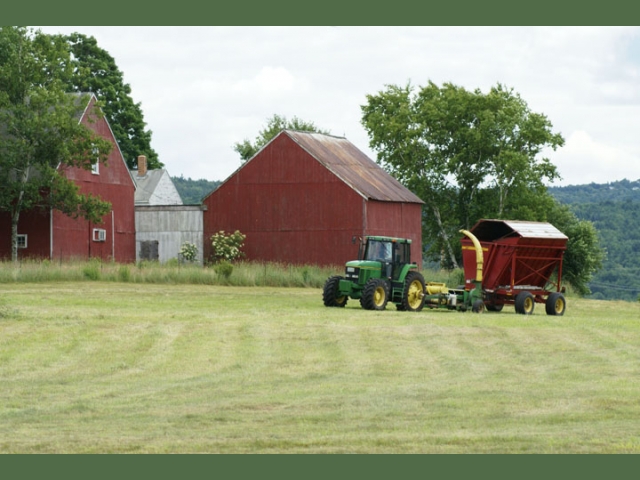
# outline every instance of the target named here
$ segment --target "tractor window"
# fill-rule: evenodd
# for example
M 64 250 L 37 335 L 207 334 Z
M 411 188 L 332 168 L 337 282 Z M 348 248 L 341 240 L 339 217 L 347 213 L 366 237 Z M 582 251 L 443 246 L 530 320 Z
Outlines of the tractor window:
M 399 264 L 405 264 L 410 263 L 410 245 L 406 243 L 395 243 L 395 259 L 394 263 Z
M 392 246 L 391 242 L 384 242 L 376 240 L 370 240 L 368 243 L 366 255 L 364 260 L 375 260 L 387 262 L 391 262 L 391 246 Z

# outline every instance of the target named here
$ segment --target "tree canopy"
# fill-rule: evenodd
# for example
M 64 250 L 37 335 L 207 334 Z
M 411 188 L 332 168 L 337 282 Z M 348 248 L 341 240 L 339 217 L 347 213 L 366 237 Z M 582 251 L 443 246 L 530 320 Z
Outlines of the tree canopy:
M 73 74 L 64 78 L 66 87 L 69 91 L 94 93 L 101 102 L 103 111 L 111 127 L 127 165 L 131 169 L 137 168 L 137 159 L 139 155 L 146 155 L 148 168 L 155 169 L 163 167 L 156 152 L 151 146 L 152 131 L 147 129 L 140 102 L 135 103 L 131 96 L 131 88 L 129 84 L 124 83 L 123 74 L 119 69 L 113 57 L 106 51 L 98 46 L 96 39 L 79 33 L 75 33 L 61 37 L 68 45 L 71 51 L 70 68 Z
M 105 162 L 112 145 L 79 122 L 80 116 L 87 104 L 89 98 L 66 93 L 64 85 L 70 73 L 70 56 L 66 44 L 59 39 L 28 30 L 24 27 L 0 27 L 0 186 L 0 209 L 11 216 L 12 260 L 17 261 L 17 228 L 21 212 L 37 208 L 56 209 L 73 217 L 83 217 L 99 223 L 112 206 L 93 195 L 81 194 L 77 185 L 60 174 L 59 167 L 63 165 L 91 169 L 96 162 Z
M 457 268 L 460 251 L 458 230 L 469 229 L 481 218 L 546 221 L 554 215 L 567 226 L 574 226 L 570 218 L 559 214 L 560 207 L 547 191 L 547 185 L 560 177 L 556 168 L 543 153 L 565 145 L 563 137 L 552 130 L 552 124 L 545 115 L 531 111 L 526 102 L 514 90 L 497 83 L 486 95 L 478 89 L 473 91 L 445 82 L 441 87 L 431 82 L 417 90 L 411 85 L 402 86 L 391 85 L 374 95 L 367 95 L 367 103 L 362 106 L 362 123 L 369 135 L 371 148 L 377 152 L 377 159 L 386 169 L 426 202 L 423 218 L 423 241 L 428 248 L 427 257 L 440 260 L 443 266 Z M 576 262 L 569 262 L 568 278 L 576 271 L 572 281 L 581 286 L 598 261 L 581 270 Z M 577 222 L 582 229 L 576 227 L 590 243 L 591 251 L 597 251 L 597 237 L 584 231 L 589 226 Z
M 234 149 L 240 156 L 243 163 L 251 158 L 266 144 L 283 130 L 287 129 L 291 130 L 304 131 L 326 134 L 331 132 L 319 128 L 312 122 L 308 122 L 300 119 L 294 116 L 290 121 L 284 116 L 274 114 L 267 122 L 266 126 L 261 130 L 252 144 L 247 138 L 243 142 L 239 142 L 234 145 Z

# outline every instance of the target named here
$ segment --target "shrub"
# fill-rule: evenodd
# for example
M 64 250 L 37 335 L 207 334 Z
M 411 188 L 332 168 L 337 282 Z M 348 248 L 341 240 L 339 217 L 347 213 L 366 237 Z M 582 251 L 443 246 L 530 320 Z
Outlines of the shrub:
M 131 279 L 131 273 L 129 267 L 125 265 L 123 265 L 119 267 L 118 273 L 118 277 L 119 281 L 124 282 L 129 282 Z
M 244 241 L 246 236 L 237 230 L 232 234 L 228 234 L 223 229 L 211 237 L 214 261 L 224 261 L 231 262 L 244 256 L 244 254 L 241 250 L 244 245 Z
M 96 281 L 100 279 L 100 267 L 97 261 L 91 261 L 82 268 L 83 275 L 88 279 Z
M 182 245 L 180 249 L 180 255 L 185 261 L 190 262 L 194 262 L 197 258 L 198 253 L 198 249 L 196 245 L 190 242 L 186 241 Z
M 219 262 L 214 266 L 214 270 L 217 274 L 223 278 L 228 279 L 231 275 L 233 271 L 233 266 L 229 261 L 223 260 Z

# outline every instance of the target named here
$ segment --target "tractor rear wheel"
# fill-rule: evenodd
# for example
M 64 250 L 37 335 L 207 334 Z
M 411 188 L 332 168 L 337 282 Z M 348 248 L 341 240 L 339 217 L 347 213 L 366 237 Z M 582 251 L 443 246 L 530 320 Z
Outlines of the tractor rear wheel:
M 533 313 L 535 304 L 534 296 L 529 292 L 521 292 L 516 296 L 515 301 L 515 311 L 520 314 L 529 315 Z
M 388 300 L 388 290 L 386 282 L 381 279 L 370 279 L 364 287 L 360 301 L 362 308 L 369 310 L 385 310 Z
M 339 290 L 339 282 L 344 278 L 340 276 L 333 276 L 329 277 L 325 283 L 323 290 L 323 301 L 325 306 L 330 307 L 344 307 L 347 303 L 348 299 L 348 295 L 340 295 Z
M 549 315 L 561 316 L 564 314 L 566 307 L 566 302 L 564 296 L 559 292 L 552 292 L 548 297 L 545 304 L 546 313 Z
M 425 281 L 423 275 L 415 271 L 411 271 L 406 275 L 401 302 L 401 310 L 406 311 L 421 311 L 424 306 L 425 298 L 424 294 L 425 288 Z

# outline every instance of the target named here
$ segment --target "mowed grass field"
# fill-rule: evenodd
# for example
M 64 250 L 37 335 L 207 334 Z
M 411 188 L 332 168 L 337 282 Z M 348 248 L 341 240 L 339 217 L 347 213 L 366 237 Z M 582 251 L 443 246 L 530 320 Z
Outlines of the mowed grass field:
M 396 312 L 392 305 L 384 312 L 365 311 L 352 299 L 345 309 L 323 307 L 320 289 L 86 282 L 0 283 L 0 453 L 640 453 L 640 303 L 606 302 L 568 298 L 566 315 L 549 318 L 540 304 L 531 316 L 516 315 L 510 306 L 499 313 L 479 314 L 428 310 L 418 313 Z

